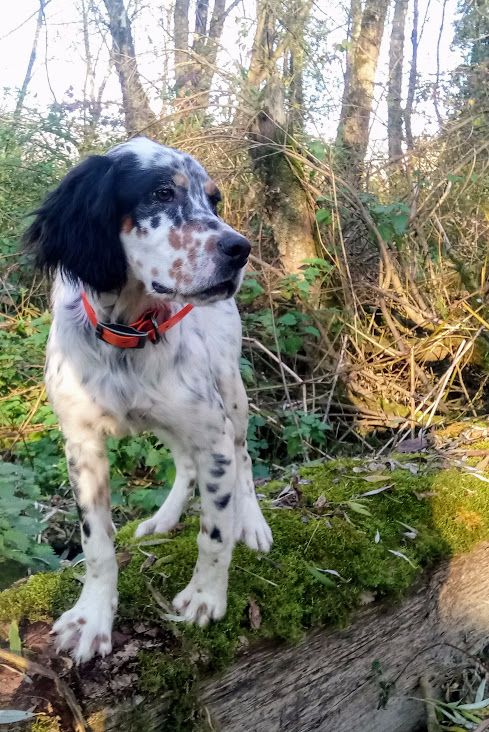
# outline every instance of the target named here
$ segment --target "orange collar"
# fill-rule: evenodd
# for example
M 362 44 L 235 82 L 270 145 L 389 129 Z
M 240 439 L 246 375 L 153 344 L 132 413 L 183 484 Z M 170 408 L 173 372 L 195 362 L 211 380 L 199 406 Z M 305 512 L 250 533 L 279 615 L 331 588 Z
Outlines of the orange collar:
M 88 300 L 86 293 L 82 292 L 81 297 L 87 317 L 96 330 L 96 334 L 99 339 L 118 348 L 143 348 L 148 340 L 155 344 L 161 340 L 161 335 L 179 322 L 193 309 L 193 305 L 187 304 L 174 315 L 158 325 L 157 318 L 159 313 L 157 309 L 147 311 L 135 322 L 129 325 L 114 323 L 99 322 L 94 309 Z

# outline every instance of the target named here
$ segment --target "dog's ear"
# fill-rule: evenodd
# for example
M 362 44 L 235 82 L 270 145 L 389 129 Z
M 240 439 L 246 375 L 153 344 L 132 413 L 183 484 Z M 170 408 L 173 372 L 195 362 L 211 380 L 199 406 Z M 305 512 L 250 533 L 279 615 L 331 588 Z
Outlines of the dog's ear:
M 118 162 L 106 156 L 91 156 L 68 173 L 59 185 L 35 212 L 36 217 L 24 235 L 24 245 L 35 252 L 37 266 L 48 273 L 58 269 L 71 280 L 80 280 L 96 292 L 104 292 L 120 288 L 125 284 L 127 273 L 127 262 L 119 236 L 120 214 L 117 198 L 116 167 Z

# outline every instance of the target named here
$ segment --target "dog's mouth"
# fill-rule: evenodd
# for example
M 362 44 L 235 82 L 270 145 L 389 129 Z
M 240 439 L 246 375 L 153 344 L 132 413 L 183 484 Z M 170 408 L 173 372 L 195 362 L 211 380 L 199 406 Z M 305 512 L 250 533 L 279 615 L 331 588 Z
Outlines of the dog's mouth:
M 237 280 L 233 278 L 213 285 L 201 290 L 188 293 L 179 293 L 156 281 L 152 281 L 152 286 L 155 292 L 161 295 L 168 295 L 172 296 L 176 299 L 184 301 L 188 303 L 201 303 L 211 301 L 215 301 L 228 298 L 233 296 L 238 288 L 238 284 Z

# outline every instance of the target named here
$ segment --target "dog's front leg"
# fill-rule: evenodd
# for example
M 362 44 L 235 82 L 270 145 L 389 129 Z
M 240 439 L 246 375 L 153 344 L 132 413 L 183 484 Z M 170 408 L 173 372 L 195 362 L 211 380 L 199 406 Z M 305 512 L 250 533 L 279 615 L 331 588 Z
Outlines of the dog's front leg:
M 175 607 L 185 619 L 203 626 L 211 620 L 218 620 L 225 615 L 227 603 L 228 570 L 234 544 L 234 495 L 236 479 L 236 472 L 234 442 L 234 430 L 231 421 L 225 418 L 224 426 L 215 427 L 216 438 L 211 439 L 212 430 L 203 438 L 207 445 L 198 449 L 197 460 L 198 479 L 201 499 L 201 523 L 198 538 L 198 559 L 189 585 L 177 595 L 173 602 Z
M 233 425 L 235 434 L 235 453 L 236 459 L 237 481 L 235 500 L 235 541 L 242 541 L 252 549 L 265 552 L 270 550 L 272 543 L 272 536 L 271 531 L 263 515 L 255 492 L 252 469 L 252 464 L 247 447 L 248 409 L 248 401 L 242 380 L 238 368 L 228 373 L 222 370 L 218 383 L 224 401 L 226 412 Z
M 117 606 L 117 566 L 113 541 L 113 529 L 110 509 L 109 466 L 102 438 L 95 434 L 74 440 L 68 439 L 65 447 L 70 481 L 76 500 L 80 518 L 82 544 L 86 562 L 86 575 L 81 595 L 74 607 L 63 614 L 52 627 L 59 650 L 69 650 L 77 663 L 85 662 L 97 653 L 103 656 L 111 652 L 111 635 L 113 619 Z

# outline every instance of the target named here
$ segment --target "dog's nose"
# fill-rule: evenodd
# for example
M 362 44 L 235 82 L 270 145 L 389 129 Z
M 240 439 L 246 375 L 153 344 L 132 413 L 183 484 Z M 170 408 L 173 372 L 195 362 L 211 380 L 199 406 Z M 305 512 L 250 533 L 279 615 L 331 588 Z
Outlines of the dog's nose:
M 230 232 L 223 235 L 216 244 L 223 253 L 233 260 L 233 263 L 243 267 L 246 262 L 251 249 L 250 242 L 244 237 L 234 232 Z

